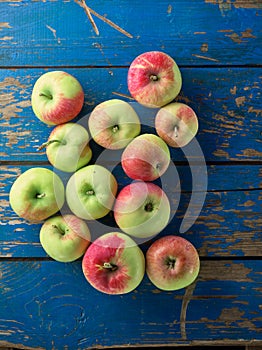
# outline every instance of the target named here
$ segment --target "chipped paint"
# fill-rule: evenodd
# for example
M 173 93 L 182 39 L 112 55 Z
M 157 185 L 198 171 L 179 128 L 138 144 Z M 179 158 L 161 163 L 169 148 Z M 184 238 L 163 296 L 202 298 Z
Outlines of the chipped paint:
M 7 29 L 12 28 L 8 22 L 0 22 L 0 31 L 4 29 L 2 28 L 9 28 Z
M 222 8 L 224 7 L 228 9 L 230 8 L 231 10 L 231 5 L 232 5 L 236 8 L 244 8 L 248 9 L 255 8 L 262 8 L 262 5 L 261 0 L 233 0 L 235 1 L 227 0 L 205 0 L 205 3 L 209 3 L 213 4 L 218 5 Z
M 246 97 L 244 96 L 240 96 L 236 98 L 235 97 L 235 101 L 237 106 L 238 107 L 242 106 L 245 102 L 246 101 Z

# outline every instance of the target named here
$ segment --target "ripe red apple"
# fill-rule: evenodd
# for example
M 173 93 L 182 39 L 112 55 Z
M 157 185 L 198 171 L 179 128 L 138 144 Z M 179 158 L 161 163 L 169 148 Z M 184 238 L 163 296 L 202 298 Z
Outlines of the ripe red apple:
M 144 277 L 145 269 L 145 259 L 143 253 L 136 243 L 128 236 L 122 233 L 116 232 L 110 232 L 96 239 L 88 248 L 83 258 L 82 265 L 84 275 L 89 283 L 96 289 L 104 293 L 111 294 L 124 294 L 132 291 L 138 286 Z
M 96 106 L 90 115 L 88 120 L 88 124 L 91 135 L 95 142 L 105 148 L 114 150 L 123 148 L 135 137 L 139 134 L 141 129 L 139 117 L 129 103 L 118 99 L 113 99 L 111 100 L 105 101 Z
M 149 248 L 146 254 L 146 269 L 148 277 L 154 285 L 160 289 L 172 291 L 183 288 L 191 284 L 195 280 L 199 273 L 200 263 L 199 257 L 196 249 L 189 241 L 181 237 L 173 235 L 165 236 L 155 241 Z
M 63 71 L 52 71 L 41 75 L 35 83 L 32 93 L 31 100 L 33 110 L 36 116 L 43 122 L 50 125 L 55 125 L 65 123 L 71 120 L 77 116 L 81 110 L 84 102 L 84 93 L 82 88 L 77 79 L 68 73 Z
M 158 186 L 152 183 L 137 182 L 133 182 L 122 189 L 117 197 L 114 208 L 114 215 L 116 222 L 121 229 L 123 231 L 135 237 L 142 238 L 147 238 L 157 234 L 165 228 L 168 223 L 170 215 L 170 206 L 169 201 L 164 191 Z
M 50 257 L 57 261 L 64 262 L 70 262 L 75 260 L 82 256 L 85 252 L 87 248 L 90 243 L 91 238 L 89 229 L 85 222 L 81 219 L 73 215 L 68 214 L 63 216 L 55 216 L 45 221 L 40 231 L 40 241 L 43 248 Z
M 143 134 L 138 136 L 128 144 L 122 154 L 121 161 L 123 169 L 128 176 L 133 179 L 138 180 L 148 181 L 152 181 L 163 175 L 167 169 L 169 165 L 170 161 L 170 154 L 169 149 L 165 142 L 159 137 L 153 134 Z
M 155 118 L 155 126 L 157 133 L 169 146 L 174 147 L 182 147 L 188 144 L 195 136 L 198 130 L 198 119 L 193 109 L 187 105 L 182 103 L 175 102 L 161 108 L 158 112 Z
M 145 106 L 155 108 L 164 106 L 173 100 L 180 92 L 182 84 L 182 80 L 180 71 L 175 61 L 170 56 L 165 53 L 157 51 L 150 51 L 142 54 L 135 58 L 131 64 L 128 71 L 128 88 L 133 98 L 138 102 Z

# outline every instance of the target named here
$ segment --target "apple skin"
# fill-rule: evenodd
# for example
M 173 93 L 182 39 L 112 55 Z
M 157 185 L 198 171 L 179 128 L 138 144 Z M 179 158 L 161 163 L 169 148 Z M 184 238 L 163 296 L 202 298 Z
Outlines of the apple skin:
M 84 100 L 84 93 L 82 87 L 76 78 L 64 71 L 51 71 L 40 76 L 35 83 L 32 91 L 31 100 L 32 108 L 36 116 L 43 122 L 49 125 L 56 125 L 68 122 L 77 116 L 80 112 L 83 106 Z
M 182 103 L 175 102 L 161 108 L 156 115 L 155 120 L 155 126 L 157 133 L 169 146 L 174 147 L 184 147 L 194 138 L 197 133 L 198 129 L 198 119 L 193 109 L 187 105 Z
M 43 144 L 40 148 L 46 147 L 46 152 L 49 162 L 56 168 L 65 172 L 73 172 L 84 166 L 88 164 L 91 159 L 92 155 L 92 151 L 89 145 L 89 135 L 86 129 L 82 126 L 78 124 L 74 123 L 66 123 L 57 126 L 53 129 L 49 137 L 47 142 Z
M 122 231 L 132 236 L 139 238 L 147 238 L 157 234 L 165 228 L 168 223 L 170 216 L 170 204 L 168 198 L 163 190 L 158 186 L 152 183 L 137 182 L 133 182 L 122 189 L 118 195 L 116 201 L 115 200 L 114 213 L 115 221 Z
M 125 173 L 131 178 L 135 180 L 149 181 L 153 181 L 164 174 L 168 167 L 170 162 L 170 154 L 169 149 L 165 142 L 159 137 L 153 134 L 143 134 L 138 136 L 127 145 L 122 154 L 121 159 L 121 164 Z
M 55 216 L 46 220 L 42 226 L 40 232 L 40 242 L 43 248 L 48 255 L 55 260 L 61 262 L 70 262 L 75 260 L 81 257 L 85 252 L 87 248 L 90 243 L 91 237 L 89 229 L 85 222 L 81 219 L 73 215 L 68 214 L 63 216 Z
M 10 204 L 15 213 L 19 216 L 31 222 L 39 222 L 51 216 L 60 210 L 64 203 L 65 197 L 63 183 L 59 176 L 49 169 L 39 167 L 35 167 L 28 170 L 23 173 L 16 179 L 11 188 L 9 195 Z
M 146 107 L 153 108 L 161 107 L 171 102 L 180 92 L 182 84 L 182 79 L 180 71 L 175 61 L 170 56 L 163 52 L 159 51 L 148 51 L 136 57 L 131 64 L 128 71 L 128 88 L 131 95 L 135 100 Z
M 89 116 L 88 123 L 90 133 L 95 142 L 105 148 L 113 150 L 123 148 L 135 137 L 140 134 L 141 127 L 140 120 L 137 114 L 130 104 L 124 101 L 117 99 L 111 99 L 103 102 L 96 106 Z
M 133 291 L 141 282 L 145 273 L 145 261 L 144 254 L 135 242 L 128 236 L 122 233 L 116 232 L 111 232 L 103 235 L 95 240 L 88 248 L 82 260 L 82 267 L 84 275 L 88 282 L 96 289 L 101 292 L 108 294 L 124 294 Z
M 94 220 L 103 217 L 109 213 L 113 206 L 118 186 L 115 178 L 105 167 L 98 165 L 89 165 L 82 168 L 73 174 L 68 181 L 66 188 L 66 197 L 67 203 L 71 211 L 77 216 L 83 219 L 90 220 Z
M 200 261 L 196 248 L 188 241 L 180 236 L 170 235 L 161 238 L 152 243 L 146 253 L 146 271 L 149 278 L 154 285 L 161 290 L 170 291 L 181 289 L 189 285 L 197 278 L 200 267 Z

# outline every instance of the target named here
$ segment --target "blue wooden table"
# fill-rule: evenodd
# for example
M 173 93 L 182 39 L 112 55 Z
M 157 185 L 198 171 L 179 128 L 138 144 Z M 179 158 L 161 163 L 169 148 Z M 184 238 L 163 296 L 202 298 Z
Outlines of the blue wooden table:
M 98 36 L 88 19 L 85 4 L 71 0 L 1 0 L 0 5 L 0 271 L 0 346 L 42 349 L 80 349 L 117 346 L 170 345 L 225 345 L 262 346 L 262 209 L 262 105 L 261 101 L 262 13 L 262 0 L 179 0 L 175 1 L 131 0 L 92 1 L 86 4 L 104 18 L 100 19 L 92 15 L 99 30 Z M 89 114 L 98 103 L 116 97 L 130 102 L 126 79 L 129 64 L 138 54 L 151 50 L 161 50 L 172 56 L 181 68 L 183 85 L 177 100 L 188 104 L 197 112 L 200 126 L 197 140 L 205 157 L 208 179 L 208 187 L 204 194 L 205 202 L 195 223 L 183 234 L 179 233 L 179 227 L 188 208 L 192 191 L 192 172 L 186 155 L 180 150 L 171 151 L 181 184 L 179 205 L 169 225 L 160 235 L 180 234 L 196 246 L 201 258 L 201 270 L 196 282 L 187 288 L 174 292 L 163 292 L 155 288 L 145 276 L 140 286 L 132 293 L 121 296 L 110 296 L 97 292 L 86 281 L 81 270 L 81 259 L 72 263 L 58 263 L 47 256 L 39 242 L 40 224 L 30 224 L 15 215 L 10 207 L 8 195 L 12 184 L 19 175 L 30 167 L 41 166 L 52 168 L 48 162 L 44 151 L 40 152 L 36 149 L 48 136 L 51 130 L 34 116 L 30 101 L 32 88 L 37 78 L 45 72 L 59 69 L 73 74 L 82 84 L 85 94 L 85 103 L 79 118 Z M 119 166 L 115 171 L 119 183 L 123 185 L 128 181 Z M 120 31 L 104 21 L 108 18 L 127 32 Z M 166 191 L 172 198 L 177 188 L 169 186 Z

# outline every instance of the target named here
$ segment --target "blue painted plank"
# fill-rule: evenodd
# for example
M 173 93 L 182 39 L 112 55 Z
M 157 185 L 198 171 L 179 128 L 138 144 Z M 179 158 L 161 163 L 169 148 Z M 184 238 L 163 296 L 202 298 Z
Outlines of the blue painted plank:
M 102 1 L 92 1 L 91 8 L 111 20 L 133 35 L 132 39 L 122 34 L 94 16 L 101 35 L 96 35 L 83 9 L 74 0 L 54 1 L 39 1 L 21 0 L 11 1 L 0 2 L 0 16 L 1 20 L 0 33 L 0 66 L 57 66 L 64 65 L 69 66 L 90 65 L 94 66 L 129 65 L 135 56 L 143 52 L 151 50 L 162 50 L 174 57 L 180 65 L 190 65 L 261 64 L 261 41 L 262 35 L 260 21 L 262 10 L 261 2 L 253 0 L 237 1 L 166 1 L 142 1 L 113 0 L 109 3 Z
M 171 179 L 174 186 L 170 186 L 170 179 L 163 177 L 163 182 L 155 181 L 163 187 L 169 198 L 171 205 L 171 219 L 169 224 L 158 237 L 169 234 L 179 234 L 181 224 L 185 215 L 191 208 L 192 216 L 192 226 L 182 235 L 191 241 L 197 248 L 201 256 L 261 256 L 262 248 L 262 235 L 261 200 L 262 196 L 261 175 L 261 166 L 234 166 L 208 166 L 208 193 L 192 191 L 191 173 L 188 167 L 178 165 L 177 169 L 179 178 Z M 20 173 L 32 166 L 6 166 L 0 168 L 1 175 L 0 180 L 1 185 L 0 192 L 0 257 L 42 257 L 46 256 L 39 242 L 39 232 L 42 224 L 30 224 L 15 215 L 9 204 L 9 192 L 12 184 Z M 111 213 L 97 222 L 88 222 L 93 239 L 103 233 L 115 230 L 116 226 Z M 119 184 L 119 190 L 130 182 L 119 165 L 113 172 Z M 65 184 L 69 176 L 58 172 Z M 66 205 L 61 210 L 62 215 L 70 212 Z M 196 199 L 191 202 L 191 193 L 195 193 Z M 194 210 L 199 209 L 200 213 L 198 217 Z M 149 243 L 144 242 L 144 250 Z M 181 186 L 177 186 L 179 181 Z M 204 198 L 205 202 L 200 201 Z
M 207 161 L 235 161 L 242 160 L 247 161 L 262 160 L 262 153 L 261 132 L 262 128 L 260 87 L 261 83 L 261 68 L 236 68 L 232 69 L 224 68 L 215 69 L 209 68 L 182 68 L 183 86 L 177 100 L 189 104 L 197 113 L 200 125 L 197 140 Z M 45 151 L 41 152 L 36 149 L 47 139 L 51 129 L 35 117 L 31 107 L 30 98 L 33 85 L 37 78 L 48 69 L 26 69 L 8 70 L 2 69 L 0 73 L 1 102 L 0 109 L 0 160 L 13 161 L 46 161 Z M 126 81 L 127 69 L 123 68 L 109 69 L 65 69 L 79 80 L 85 90 L 85 106 L 76 121 L 81 121 L 86 127 L 88 115 L 96 105 L 107 99 L 118 98 L 132 101 L 124 98 L 121 94 L 128 94 Z M 154 124 L 155 110 L 147 109 L 137 105 L 133 105 L 137 110 L 144 125 L 142 131 L 154 132 Z M 171 149 L 172 158 L 177 161 L 184 160 L 188 157 L 180 149 Z M 94 154 L 102 150 L 93 143 Z M 191 152 L 189 147 L 185 147 L 183 151 Z
M 252 341 L 262 345 L 261 330 L 261 261 L 202 261 L 200 274 L 195 284 L 187 288 L 174 292 L 162 292 L 155 288 L 145 276 L 141 284 L 135 291 L 123 296 L 109 296 L 96 291 L 87 283 L 82 273 L 80 261 L 66 264 L 48 261 L 0 261 L 1 284 L 0 313 L 0 341 L 6 346 L 10 342 L 18 346 L 59 350 L 64 348 L 73 349 L 97 348 L 105 346 L 152 345 L 196 345 L 202 342 L 209 344 L 217 342 L 224 345 L 232 343 L 245 345 Z

